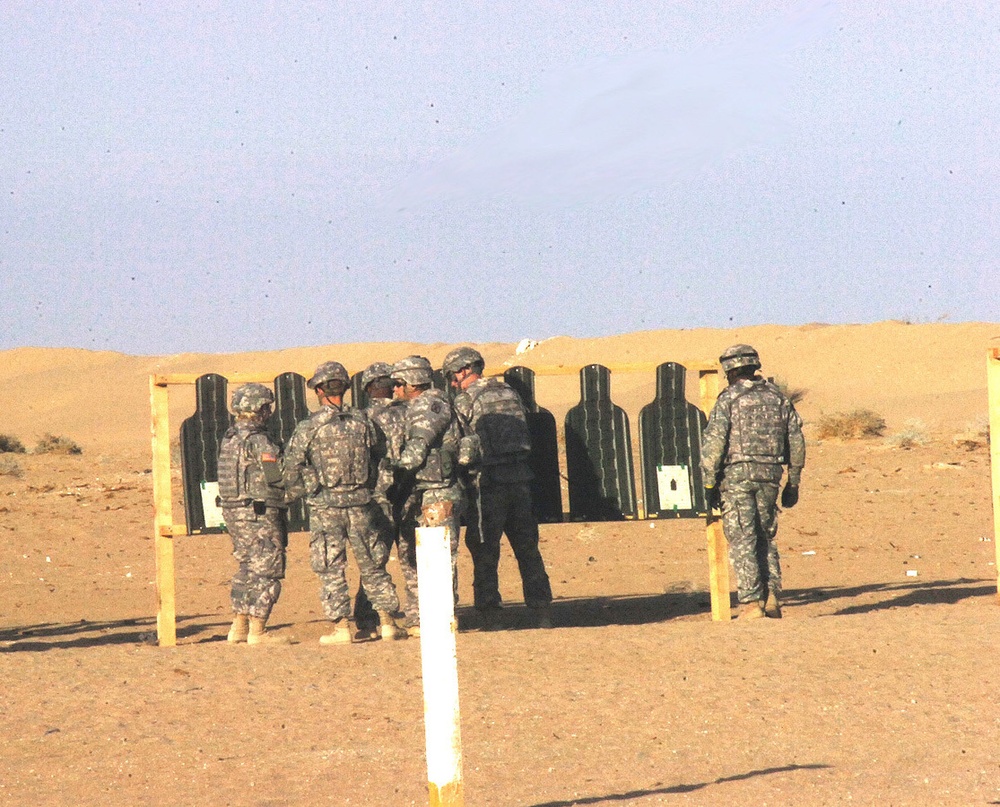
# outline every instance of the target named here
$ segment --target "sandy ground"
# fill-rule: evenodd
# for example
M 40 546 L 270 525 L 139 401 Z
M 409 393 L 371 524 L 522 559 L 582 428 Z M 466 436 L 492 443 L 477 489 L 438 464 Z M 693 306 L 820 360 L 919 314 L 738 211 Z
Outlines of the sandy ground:
M 461 551 L 458 643 L 466 804 L 497 806 L 791 804 L 967 805 L 1000 803 L 999 716 L 991 664 L 1000 642 L 988 448 L 958 448 L 951 438 L 986 417 L 985 353 L 1000 337 L 1000 324 L 878 325 L 647 333 L 597 340 L 550 339 L 521 359 L 539 365 L 709 360 L 731 342 L 749 340 L 761 349 L 767 372 L 809 391 L 799 408 L 806 420 L 809 456 L 799 507 L 782 514 L 780 534 L 787 604 L 784 619 L 716 624 L 710 618 L 704 525 L 696 520 L 543 525 L 542 547 L 556 596 L 554 631 L 530 629 L 512 556 L 504 553 L 501 581 L 511 630 L 481 634 L 471 618 L 471 563 Z M 357 345 L 239 356 L 128 357 L 117 354 L 25 349 L 0 353 L 0 430 L 30 444 L 44 431 L 67 435 L 84 446 L 82 456 L 17 455 L 23 476 L 0 475 L 0 804 L 410 805 L 427 803 L 419 641 L 326 648 L 316 642 L 324 628 L 304 534 L 291 535 L 288 578 L 272 624 L 296 643 L 267 649 L 226 644 L 228 581 L 233 565 L 226 536 L 176 538 L 178 647 L 156 647 L 148 395 L 149 372 L 306 372 L 322 359 L 341 358 L 351 369 L 416 350 L 438 361 L 451 346 Z M 904 450 L 889 440 L 817 442 L 812 432 L 819 415 L 867 405 L 887 417 L 890 435 L 920 427 L 927 444 Z M 539 399 L 561 419 L 579 397 L 575 376 L 539 379 Z M 652 378 L 616 374 L 612 393 L 633 419 L 652 396 Z M 513 357 L 513 345 L 486 345 L 483 350 L 494 367 Z M 191 406 L 182 389 L 171 397 L 175 428 Z M 55 384 L 69 374 L 84 400 Z

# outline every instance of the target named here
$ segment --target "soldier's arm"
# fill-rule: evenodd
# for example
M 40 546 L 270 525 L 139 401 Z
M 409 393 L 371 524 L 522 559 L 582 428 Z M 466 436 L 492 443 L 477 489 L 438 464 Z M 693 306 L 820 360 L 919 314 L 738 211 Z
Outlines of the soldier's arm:
M 282 465 L 282 479 L 286 492 L 286 501 L 291 502 L 315 491 L 318 480 L 314 471 L 308 462 L 307 452 L 312 430 L 307 421 L 297 426 L 286 447 Z
M 799 486 L 802 470 L 805 464 L 806 447 L 802 429 L 802 421 L 795 409 L 791 405 L 788 422 L 788 485 Z
M 445 430 L 451 421 L 451 411 L 446 403 L 430 396 L 425 401 L 423 395 L 411 402 L 407 410 L 406 435 L 399 465 L 403 470 L 414 470 L 420 467 L 426 459 L 430 447 Z
M 726 397 L 720 396 L 711 410 L 707 425 L 702 436 L 701 455 L 701 467 L 704 484 L 708 487 L 714 486 L 719 480 L 722 468 L 730 427 L 730 415 Z

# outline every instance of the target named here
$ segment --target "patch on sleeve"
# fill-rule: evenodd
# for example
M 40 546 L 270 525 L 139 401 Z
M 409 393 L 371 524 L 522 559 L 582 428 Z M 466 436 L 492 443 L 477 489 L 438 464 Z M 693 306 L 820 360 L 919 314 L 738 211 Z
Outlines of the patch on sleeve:
M 261 462 L 277 462 L 277 456 L 271 453 L 263 452 L 261 455 Z

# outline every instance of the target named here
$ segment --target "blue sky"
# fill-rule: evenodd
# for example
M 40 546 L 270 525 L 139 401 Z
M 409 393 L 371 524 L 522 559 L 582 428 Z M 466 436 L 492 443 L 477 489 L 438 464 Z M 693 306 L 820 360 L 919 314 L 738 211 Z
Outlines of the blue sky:
M 145 354 L 241 351 L 360 341 L 507 341 L 563 335 L 589 337 L 646 329 L 828 322 L 997 320 L 1000 203 L 1000 10 L 987 4 L 891 2 L 838 4 L 765 2 L 563 2 L 317 3 L 82 4 L 9 2 L 0 7 L 0 290 L 4 312 L 0 346 L 70 346 Z

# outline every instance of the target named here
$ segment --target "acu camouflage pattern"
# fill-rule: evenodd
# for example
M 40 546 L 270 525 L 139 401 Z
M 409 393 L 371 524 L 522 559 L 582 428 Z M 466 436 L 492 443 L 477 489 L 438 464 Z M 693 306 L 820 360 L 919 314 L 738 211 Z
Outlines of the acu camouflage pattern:
M 706 485 L 718 482 L 721 494 L 723 528 L 728 542 L 730 559 L 737 574 L 739 602 L 743 603 L 764 600 L 770 590 L 778 595 L 781 590 L 781 575 L 778 551 L 775 539 L 777 531 L 777 498 L 784 465 L 788 465 L 788 483 L 798 485 L 805 462 L 805 446 L 801 420 L 790 401 L 777 387 L 761 378 L 737 380 L 721 393 L 712 410 L 702 439 L 702 472 Z
M 524 406 L 518 393 L 504 381 L 493 378 L 480 378 L 455 397 L 455 407 L 465 432 L 474 434 L 479 438 L 482 458 L 479 473 L 475 475 L 470 497 L 465 542 L 474 562 L 474 602 L 477 610 L 484 611 L 500 608 L 502 601 L 498 585 L 498 568 L 502 535 L 506 533 L 519 567 L 525 604 L 529 607 L 540 607 L 552 602 L 550 583 L 539 548 L 539 531 L 533 508 L 529 483 L 533 477 L 529 462 L 531 443 Z
M 312 504 L 310 512 L 310 561 L 312 569 L 319 576 L 321 605 L 327 618 L 334 621 L 346 618 L 351 614 L 351 598 L 346 575 L 348 544 L 352 549 L 366 594 L 377 610 L 393 613 L 399 608 L 398 596 L 392 580 L 385 568 L 388 558 L 388 548 L 383 531 L 384 513 L 374 501 L 359 506 L 335 507 Z
M 496 378 L 479 378 L 455 397 L 454 405 L 465 433 L 475 435 L 479 441 L 481 476 L 480 484 L 488 486 L 494 479 L 499 482 L 526 482 L 534 478 L 530 468 L 531 439 L 523 403 L 517 392 L 505 382 Z
M 331 405 L 326 405 L 296 427 L 286 448 L 284 466 L 284 482 L 290 498 L 306 497 L 311 505 L 341 507 L 362 505 L 371 500 L 384 447 L 374 426 L 364 412 Z
M 248 500 L 263 501 L 274 507 L 284 504 L 285 495 L 280 480 L 280 449 L 271 441 L 262 422 L 254 421 L 238 421 L 225 432 L 221 442 L 218 463 L 218 479 L 220 495 L 223 504 L 241 502 Z
M 327 404 L 296 428 L 287 447 L 284 466 L 286 487 L 290 497 L 306 496 L 310 505 L 310 563 L 320 580 L 320 596 L 325 615 L 333 621 L 349 617 L 351 604 L 346 575 L 347 548 L 350 544 L 361 575 L 361 581 L 368 596 L 378 610 L 394 611 L 399 607 L 395 587 L 385 568 L 388 557 L 388 546 L 385 539 L 385 513 L 372 498 L 385 445 L 379 431 L 364 412 Z
M 446 394 L 438 389 L 429 389 L 407 402 L 402 446 L 398 467 L 401 471 L 397 478 L 405 498 L 401 508 L 399 522 L 399 545 L 400 563 L 416 570 L 416 532 L 424 506 L 438 502 L 451 502 L 452 514 L 443 526 L 450 528 L 453 582 L 453 595 L 457 604 L 457 559 L 460 527 L 465 501 L 464 490 L 458 478 L 458 449 L 461 436 L 459 421 Z M 416 579 L 412 587 L 407 580 L 406 626 L 418 624 Z
M 276 472 L 279 466 L 280 452 L 267 435 L 262 424 L 257 422 L 238 422 L 226 432 L 220 447 L 219 468 L 219 483 L 223 516 L 233 543 L 233 554 L 239 564 L 231 582 L 231 605 L 234 613 L 267 619 L 281 592 L 281 580 L 285 574 L 287 530 L 283 506 L 284 493 L 279 484 L 268 484 L 264 463 L 274 463 Z M 265 504 L 262 513 L 260 504 L 255 508 L 254 501 Z

